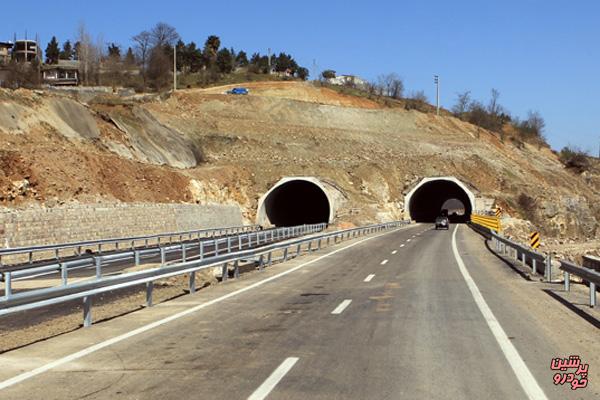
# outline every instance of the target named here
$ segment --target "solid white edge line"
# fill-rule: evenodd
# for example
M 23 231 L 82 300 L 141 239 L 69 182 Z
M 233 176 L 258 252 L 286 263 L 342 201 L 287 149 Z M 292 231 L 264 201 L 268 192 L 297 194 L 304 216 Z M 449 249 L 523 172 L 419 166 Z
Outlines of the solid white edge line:
M 235 291 L 170 316 L 138 328 L 81 350 L 29 371 L 20 374 L 12 378 L 0 382 L 0 390 L 4 389 L 58 367 L 120 342 L 127 339 L 166 324 L 170 322 L 196 312 L 202 309 L 255 288 L 289 274 L 323 259 L 357 245 L 384 235 L 399 231 L 404 228 L 400 228 L 389 231 L 357 241 L 348 245 L 330 252 L 307 262 Z
M 388 259 L 384 259 L 384 260 L 379 264 L 384 265 L 388 263 Z
M 295 365 L 299 358 L 295 357 L 287 357 L 275 370 L 248 398 L 248 400 L 262 400 L 266 398 L 271 392 L 275 387 L 291 369 Z
M 345 299 L 330 313 L 336 315 L 340 314 L 349 306 L 352 301 L 351 299 Z
M 364 282 L 370 282 L 375 276 L 375 274 L 371 274 L 367 276 L 364 280 Z
M 478 307 L 512 369 L 518 379 L 521 386 L 530 400 L 547 400 L 547 397 L 530 371 L 514 346 L 511 342 L 498 321 L 489 307 L 467 269 L 458 251 L 456 243 L 456 235 L 458 228 L 456 224 L 452 237 L 452 249 L 460 271 Z

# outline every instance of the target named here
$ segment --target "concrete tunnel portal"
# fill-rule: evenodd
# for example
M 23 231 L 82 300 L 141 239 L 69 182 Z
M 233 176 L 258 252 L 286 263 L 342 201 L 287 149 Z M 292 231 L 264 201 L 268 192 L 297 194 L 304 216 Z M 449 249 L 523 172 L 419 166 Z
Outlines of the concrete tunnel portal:
M 406 196 L 405 201 L 405 206 L 409 213 L 411 219 L 417 222 L 434 222 L 436 217 L 447 211 L 450 221 L 453 222 L 465 222 L 469 220 L 475 204 L 475 196 L 465 184 L 453 177 L 441 177 L 437 178 L 425 178 L 418 183 Z
M 322 182 L 315 178 L 309 177 L 283 178 L 267 192 L 259 201 L 257 217 L 257 223 L 263 226 L 291 226 L 307 224 L 326 223 L 332 222 L 335 212 L 334 208 L 335 201 L 334 197 Z

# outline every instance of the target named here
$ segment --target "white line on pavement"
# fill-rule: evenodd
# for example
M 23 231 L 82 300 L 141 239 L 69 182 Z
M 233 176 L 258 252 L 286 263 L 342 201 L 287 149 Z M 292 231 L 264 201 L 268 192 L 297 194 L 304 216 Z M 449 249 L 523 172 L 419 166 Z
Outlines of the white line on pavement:
M 452 238 L 452 249 L 460 271 L 478 307 L 515 374 L 527 396 L 531 400 L 548 400 L 543 391 L 514 346 L 510 341 L 500 324 L 489 307 L 467 269 L 458 251 L 456 243 L 456 235 L 458 228 L 456 224 Z
M 291 369 L 295 365 L 299 358 L 295 357 L 289 357 L 284 360 L 270 376 L 264 381 L 262 385 L 257 388 L 247 400 L 262 400 L 266 398 L 281 380 Z
M 375 276 L 375 274 L 371 274 L 367 276 L 364 280 L 364 282 L 370 282 Z
M 410 237 L 408 240 L 407 238 L 407 242 L 410 242 L 411 241 Z
M 245 287 L 209 301 L 159 320 L 140 327 L 131 331 L 98 343 L 53 361 L 0 382 L 0 390 L 4 389 L 71 362 L 130 338 L 151 330 L 196 312 L 207 307 L 256 288 L 294 272 L 321 260 L 362 243 L 390 233 L 397 232 L 400 228 L 362 239 L 308 261 L 295 267 L 286 270 Z
M 332 314 L 341 314 L 349 305 L 352 301 L 353 300 L 347 299 L 345 300 L 343 300 L 331 313 Z
M 384 265 L 388 263 L 388 259 L 383 259 L 385 260 L 381 261 L 381 265 Z
M 401 244 L 400 246 L 401 248 L 405 246 L 405 244 Z
M 394 255 L 397 253 L 397 250 L 394 250 L 390 253 Z

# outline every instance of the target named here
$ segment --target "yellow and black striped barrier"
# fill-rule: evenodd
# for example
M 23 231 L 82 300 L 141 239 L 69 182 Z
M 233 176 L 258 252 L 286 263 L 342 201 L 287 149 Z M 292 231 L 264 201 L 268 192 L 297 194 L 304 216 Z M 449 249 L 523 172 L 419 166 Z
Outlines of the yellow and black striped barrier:
M 538 231 L 534 232 L 530 235 L 530 245 L 533 249 L 537 249 L 540 246 L 541 242 L 540 235 Z
M 500 218 L 496 216 L 482 215 L 475 214 L 471 214 L 471 222 L 478 225 L 491 229 L 497 232 L 501 232 L 501 225 Z
M 496 207 L 495 212 L 495 216 L 499 218 L 501 217 L 502 212 L 502 208 L 500 207 Z

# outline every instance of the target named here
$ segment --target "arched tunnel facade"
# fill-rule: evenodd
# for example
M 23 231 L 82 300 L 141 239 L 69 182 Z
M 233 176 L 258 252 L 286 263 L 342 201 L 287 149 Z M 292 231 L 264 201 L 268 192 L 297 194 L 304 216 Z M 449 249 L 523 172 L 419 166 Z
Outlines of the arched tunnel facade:
M 334 202 L 324 186 L 317 180 L 313 178 L 291 178 L 283 179 L 266 193 L 259 201 L 257 221 L 260 225 L 287 226 L 321 223 L 328 223 L 332 221 L 334 214 Z
M 407 195 L 405 201 L 405 206 L 409 213 L 411 219 L 417 222 L 434 222 L 437 217 L 447 212 L 451 222 L 463 222 L 468 221 L 473 210 L 475 199 L 474 195 L 464 184 L 454 177 L 445 177 L 443 178 L 425 178 L 414 188 Z M 452 205 L 451 211 L 446 208 L 448 204 Z

